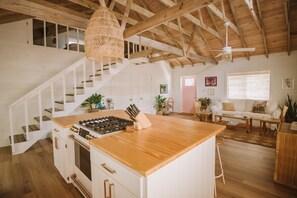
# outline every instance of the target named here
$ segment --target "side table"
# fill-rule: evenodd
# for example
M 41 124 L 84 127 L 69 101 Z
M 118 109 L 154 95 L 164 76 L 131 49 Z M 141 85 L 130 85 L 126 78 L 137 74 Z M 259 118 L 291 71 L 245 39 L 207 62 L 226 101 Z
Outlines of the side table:
M 208 118 L 212 115 L 212 112 L 200 111 L 202 112 L 196 112 L 194 115 L 194 119 L 197 118 L 199 118 L 200 121 L 208 122 Z

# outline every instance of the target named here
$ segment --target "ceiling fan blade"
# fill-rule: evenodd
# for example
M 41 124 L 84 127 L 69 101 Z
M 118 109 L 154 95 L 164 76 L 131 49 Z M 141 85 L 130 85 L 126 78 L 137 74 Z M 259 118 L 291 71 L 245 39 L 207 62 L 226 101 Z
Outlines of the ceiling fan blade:
M 256 50 L 254 49 L 256 48 L 234 48 L 233 47 L 232 52 L 238 52 L 251 51 L 251 52 Z
M 221 53 L 217 55 L 214 57 L 218 57 L 223 55 L 223 53 Z

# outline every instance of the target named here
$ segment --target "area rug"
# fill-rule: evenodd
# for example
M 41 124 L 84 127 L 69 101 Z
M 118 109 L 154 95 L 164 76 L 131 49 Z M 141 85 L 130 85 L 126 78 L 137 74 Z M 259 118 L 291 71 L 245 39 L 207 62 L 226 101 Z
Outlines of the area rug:
M 265 134 L 260 135 L 260 128 L 258 127 L 253 127 L 251 133 L 246 133 L 246 131 L 243 127 L 239 126 L 231 127 L 233 126 L 228 126 L 225 130 L 218 134 L 220 137 L 248 143 L 259 145 L 267 147 L 274 148 L 276 147 L 276 138 L 272 132 Z M 192 116 L 181 114 L 180 114 L 174 113 L 176 114 L 171 114 L 168 116 L 177 117 L 183 119 L 185 119 L 194 120 Z M 198 122 L 200 121 L 195 120 Z
M 223 138 L 230 139 L 234 140 L 248 143 L 255 144 L 267 147 L 274 148 L 276 147 L 276 137 L 275 137 L 273 132 L 270 132 L 266 134 L 262 134 L 260 137 L 260 128 L 258 127 L 253 127 L 252 131 L 249 133 L 248 134 L 244 128 L 236 127 L 231 127 L 227 126 L 227 128 L 217 135 Z

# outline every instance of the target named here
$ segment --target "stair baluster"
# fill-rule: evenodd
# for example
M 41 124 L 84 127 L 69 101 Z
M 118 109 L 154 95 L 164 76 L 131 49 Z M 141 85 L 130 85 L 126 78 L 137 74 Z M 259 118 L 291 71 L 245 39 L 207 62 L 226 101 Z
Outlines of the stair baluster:
M 39 122 L 40 130 L 44 129 L 43 128 L 43 124 L 42 111 L 42 101 L 41 92 L 41 88 L 39 88 L 38 91 L 38 103 L 39 117 Z
M 26 126 L 25 130 L 25 134 L 26 140 L 30 141 L 29 140 L 28 134 L 29 130 L 28 115 L 28 106 L 27 99 L 26 97 L 24 101 L 24 105 L 25 119 L 25 128 Z

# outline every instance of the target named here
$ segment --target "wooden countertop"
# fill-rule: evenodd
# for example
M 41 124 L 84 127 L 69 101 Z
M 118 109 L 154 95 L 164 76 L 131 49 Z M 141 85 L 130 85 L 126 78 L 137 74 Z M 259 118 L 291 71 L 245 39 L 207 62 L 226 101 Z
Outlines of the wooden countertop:
M 185 153 L 203 142 L 213 136 L 225 129 L 225 126 L 171 117 L 146 114 L 148 118 L 152 123 L 152 127 L 138 131 L 125 131 L 100 138 L 94 139 L 90 141 L 91 145 L 99 149 L 140 174 L 146 176 L 152 173 Z M 68 128 L 79 121 L 99 117 L 109 116 L 111 115 L 128 119 L 128 117 L 124 111 L 120 110 L 114 110 L 110 111 L 104 111 L 86 114 L 55 118 L 52 120 L 56 123 L 65 128 Z

